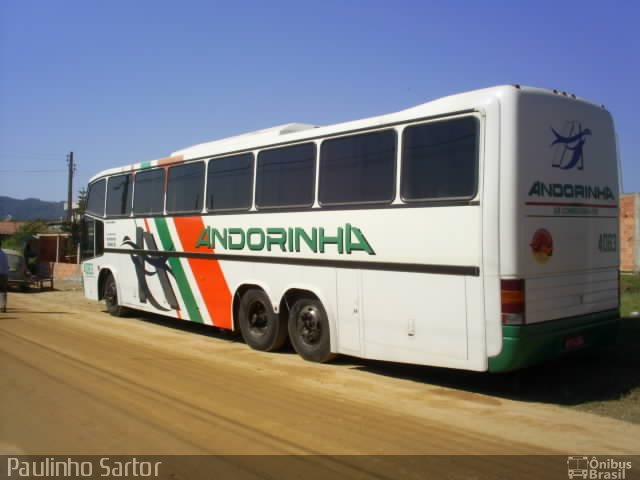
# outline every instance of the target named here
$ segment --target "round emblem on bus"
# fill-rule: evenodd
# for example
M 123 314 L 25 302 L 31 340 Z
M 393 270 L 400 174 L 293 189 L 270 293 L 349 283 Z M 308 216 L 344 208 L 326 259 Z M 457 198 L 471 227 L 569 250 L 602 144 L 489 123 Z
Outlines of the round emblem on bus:
M 542 264 L 546 263 L 553 254 L 553 242 L 551 234 L 548 230 L 542 228 L 537 230 L 534 234 L 530 245 L 534 259 L 539 263 Z

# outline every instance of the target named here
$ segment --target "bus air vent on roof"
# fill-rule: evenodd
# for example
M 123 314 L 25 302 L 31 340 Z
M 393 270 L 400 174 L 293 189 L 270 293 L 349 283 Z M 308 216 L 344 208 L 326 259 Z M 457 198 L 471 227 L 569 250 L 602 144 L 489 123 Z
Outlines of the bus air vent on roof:
M 193 158 L 199 156 L 204 156 L 226 151 L 230 151 L 239 148 L 243 148 L 248 142 L 259 143 L 276 143 L 280 141 L 278 137 L 284 135 L 315 128 L 319 128 L 315 125 L 299 123 L 290 123 L 245 133 L 204 143 L 199 144 L 173 152 L 171 156 L 182 155 L 188 158 Z
M 318 128 L 318 126 L 310 124 L 298 123 L 288 123 L 290 124 L 283 125 L 279 127 L 274 127 L 280 129 L 278 133 L 281 135 L 287 134 L 310 129 L 314 128 Z

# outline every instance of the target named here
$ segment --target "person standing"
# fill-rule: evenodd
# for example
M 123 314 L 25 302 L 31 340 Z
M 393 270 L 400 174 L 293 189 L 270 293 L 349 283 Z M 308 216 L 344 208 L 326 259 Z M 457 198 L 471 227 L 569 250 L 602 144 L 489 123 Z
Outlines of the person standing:
M 1 240 L 0 241 L 0 312 L 6 312 L 7 304 L 8 275 L 9 271 L 8 260 L 7 256 L 1 247 L 2 247 Z
M 25 259 L 27 268 L 32 275 L 37 275 L 38 271 L 36 270 L 38 269 L 37 256 L 32 251 L 29 243 L 27 243 L 25 247 L 23 255 Z

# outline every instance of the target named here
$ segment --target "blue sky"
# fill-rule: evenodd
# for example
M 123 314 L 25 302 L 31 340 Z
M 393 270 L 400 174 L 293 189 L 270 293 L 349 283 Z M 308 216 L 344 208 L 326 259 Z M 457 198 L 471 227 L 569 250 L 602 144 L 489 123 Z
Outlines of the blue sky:
M 162 157 L 182 147 L 235 134 L 289 122 L 327 124 L 391 112 L 449 94 L 494 85 L 514 83 L 565 90 L 607 106 L 617 122 L 625 192 L 640 191 L 640 125 L 638 121 L 638 88 L 640 84 L 640 2 L 515 1 L 442 1 L 253 1 L 68 1 L 0 0 L 0 194 L 17 198 L 66 199 L 65 155 L 73 149 L 78 166 L 74 181 L 74 194 L 92 175 L 106 168 Z

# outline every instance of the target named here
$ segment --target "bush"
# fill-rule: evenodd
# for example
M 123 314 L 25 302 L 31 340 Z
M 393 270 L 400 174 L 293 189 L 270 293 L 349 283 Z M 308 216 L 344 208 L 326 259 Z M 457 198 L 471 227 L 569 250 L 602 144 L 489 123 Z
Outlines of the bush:
M 19 227 L 15 234 L 3 241 L 3 248 L 11 249 L 19 251 L 22 251 L 25 245 L 30 238 L 39 233 L 45 233 L 48 231 L 46 222 L 39 220 L 30 221 Z

